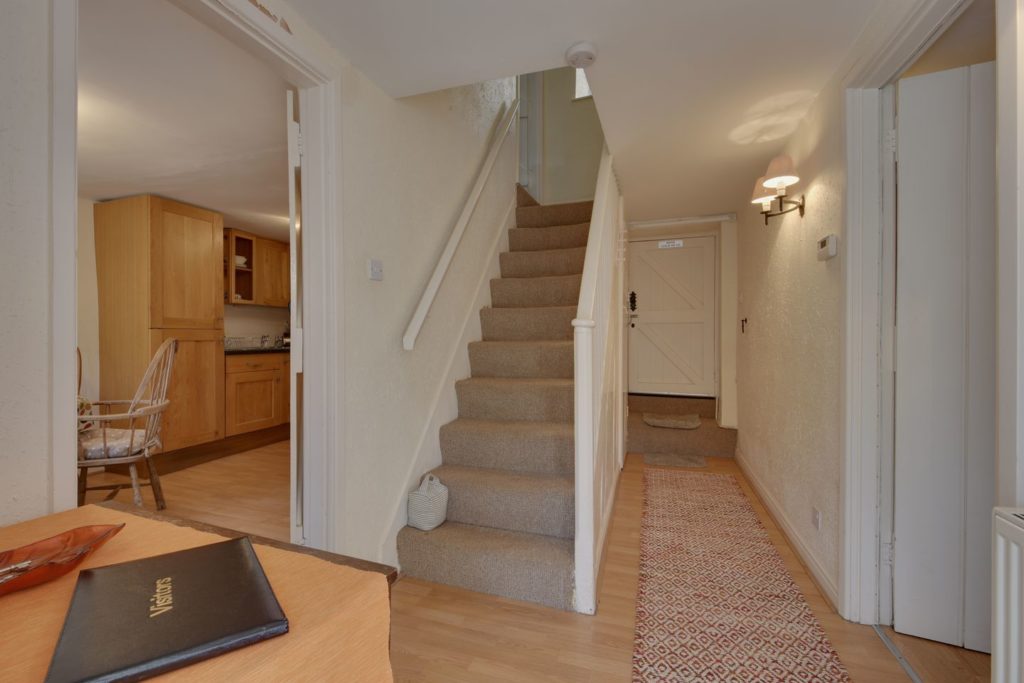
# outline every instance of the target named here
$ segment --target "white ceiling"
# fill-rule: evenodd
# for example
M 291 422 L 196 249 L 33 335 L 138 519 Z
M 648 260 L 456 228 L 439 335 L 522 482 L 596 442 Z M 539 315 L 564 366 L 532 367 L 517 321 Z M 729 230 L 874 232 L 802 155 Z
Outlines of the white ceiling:
M 150 192 L 212 209 L 225 214 L 225 224 L 279 239 L 288 238 L 287 146 L 284 80 L 262 62 L 165 0 L 83 0 L 79 5 L 79 195 L 97 200 Z
M 482 0 L 291 0 L 291 4 L 358 68 L 394 97 L 564 66 L 564 51 L 575 42 L 588 39 L 596 45 L 600 56 L 588 72 L 599 113 L 623 188 L 630 220 L 664 219 L 735 211 L 746 199 L 753 182 L 795 127 L 814 98 L 843 61 L 873 10 L 885 0 L 523 0 L 516 2 Z

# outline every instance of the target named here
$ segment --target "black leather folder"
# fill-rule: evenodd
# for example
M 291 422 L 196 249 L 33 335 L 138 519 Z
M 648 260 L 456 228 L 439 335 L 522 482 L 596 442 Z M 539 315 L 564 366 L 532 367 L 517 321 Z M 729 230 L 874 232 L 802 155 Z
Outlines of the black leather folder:
M 248 538 L 241 538 L 110 566 L 81 571 L 46 679 L 47 683 L 138 681 L 288 632 L 288 623 Z

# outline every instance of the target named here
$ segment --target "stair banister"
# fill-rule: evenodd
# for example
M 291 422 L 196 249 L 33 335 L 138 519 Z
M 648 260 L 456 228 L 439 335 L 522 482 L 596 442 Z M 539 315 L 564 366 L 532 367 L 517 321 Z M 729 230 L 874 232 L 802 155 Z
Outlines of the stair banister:
M 618 462 L 621 458 L 618 429 L 616 395 L 622 391 L 620 363 L 615 356 L 623 351 L 620 332 L 622 311 L 617 290 L 622 288 L 622 256 L 615 247 L 622 238 L 622 203 L 610 155 L 606 149 L 602 156 L 597 182 L 576 319 L 572 323 L 574 331 L 575 505 L 575 608 L 577 612 L 592 614 L 596 612 L 596 577 L 618 472 Z
M 453 228 L 447 243 L 429 280 L 403 336 L 403 348 L 408 351 L 413 350 L 418 336 L 473 214 L 503 145 L 511 132 L 513 122 L 517 120 L 520 102 L 517 98 L 509 108 L 499 124 L 487 155 L 468 198 Z

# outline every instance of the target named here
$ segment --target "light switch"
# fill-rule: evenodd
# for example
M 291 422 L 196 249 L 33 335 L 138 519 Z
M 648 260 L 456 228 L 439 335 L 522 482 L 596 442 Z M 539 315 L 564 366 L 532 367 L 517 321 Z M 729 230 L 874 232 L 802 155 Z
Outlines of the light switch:
M 368 276 L 370 280 L 379 281 L 383 281 L 384 278 L 383 265 L 382 261 L 378 259 L 368 259 Z

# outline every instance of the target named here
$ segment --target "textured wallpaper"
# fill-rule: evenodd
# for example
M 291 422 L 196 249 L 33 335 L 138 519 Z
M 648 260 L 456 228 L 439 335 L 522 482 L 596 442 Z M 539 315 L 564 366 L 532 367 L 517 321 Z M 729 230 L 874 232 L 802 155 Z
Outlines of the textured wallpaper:
M 796 161 L 802 180 L 792 194 L 806 193 L 808 211 L 802 220 L 797 213 L 772 219 L 767 229 L 755 206 L 741 213 L 739 236 L 739 318 L 748 320 L 745 334 L 740 334 L 738 346 L 739 450 L 748 468 L 780 509 L 787 523 L 834 586 L 838 585 L 840 521 L 839 490 L 841 431 L 841 351 L 843 280 L 842 247 L 838 258 L 823 263 L 816 259 L 816 240 L 833 232 L 843 239 L 845 178 L 844 133 L 842 90 L 836 87 L 824 91 L 786 148 Z M 814 529 L 811 511 L 816 508 L 822 513 L 821 531 Z

